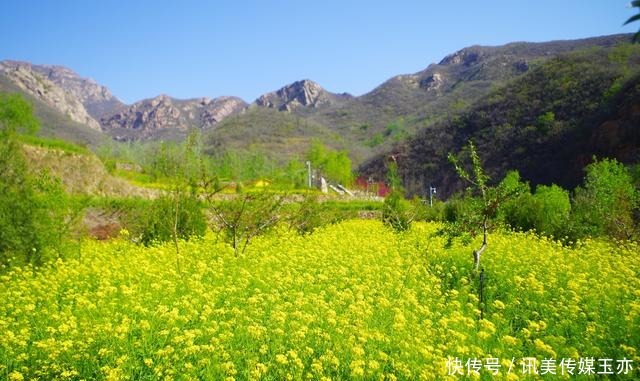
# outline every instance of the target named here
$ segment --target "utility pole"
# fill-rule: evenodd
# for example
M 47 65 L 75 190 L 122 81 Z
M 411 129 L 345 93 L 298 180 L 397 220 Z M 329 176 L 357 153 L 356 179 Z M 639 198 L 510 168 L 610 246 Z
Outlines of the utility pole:
M 436 188 L 431 186 L 429 188 L 430 206 L 431 208 L 433 205 L 433 195 L 436 194 Z
M 310 161 L 306 161 L 307 170 L 308 180 L 308 187 L 311 188 L 312 186 L 312 178 L 311 167 L 311 163 Z

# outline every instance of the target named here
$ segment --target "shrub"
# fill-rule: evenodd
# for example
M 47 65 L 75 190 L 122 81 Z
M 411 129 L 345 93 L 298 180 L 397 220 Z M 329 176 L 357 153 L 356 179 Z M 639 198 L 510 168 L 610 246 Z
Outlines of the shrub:
M 23 262 L 33 262 L 35 256 L 42 250 L 44 243 L 36 227 L 38 211 L 36 207 L 35 197 L 27 171 L 26 164 L 15 141 L 3 137 L 0 141 L 0 183 L 0 257 L 3 264 L 8 265 L 11 260 L 19 258 Z
M 0 249 L 0 264 L 27 264 L 40 265 L 52 256 L 60 257 L 64 251 L 64 243 L 70 239 L 69 234 L 78 221 L 82 208 L 74 203 L 65 193 L 59 181 L 45 173 L 35 176 L 31 174 L 22 153 L 20 133 L 33 133 L 39 126 L 38 120 L 34 117 L 31 105 L 19 96 L 0 93 L 0 174 Z
M 536 188 L 535 196 L 533 196 L 534 202 L 537 208 L 534 228 L 541 234 L 558 238 L 563 237 L 567 232 L 567 226 L 571 209 L 571 205 L 568 191 L 556 185 L 547 186 L 541 185 Z
M 464 216 L 470 213 L 470 212 L 473 207 L 473 199 L 470 197 L 465 197 L 461 194 L 457 194 L 448 199 L 443 208 L 443 220 L 447 222 L 452 223 L 461 222 Z
M 416 196 L 410 202 L 410 207 L 413 212 L 415 221 L 425 221 L 429 222 L 438 221 L 442 221 L 444 217 L 444 213 L 445 203 L 437 200 L 433 200 L 433 205 L 430 206 L 428 200 L 423 200 Z
M 383 205 L 382 214 L 382 221 L 387 225 L 398 231 L 403 231 L 408 230 L 414 218 L 411 205 L 407 200 L 405 200 L 401 192 L 397 190 L 393 190 L 386 198 Z
M 638 193 L 634 186 L 632 178 L 628 170 L 620 163 L 613 159 L 603 159 L 587 166 L 584 184 L 576 189 L 574 193 L 572 215 L 574 233 L 579 237 L 608 235 L 616 238 L 625 239 L 631 238 L 636 234 L 633 216 L 638 206 Z
M 310 233 L 317 228 L 331 223 L 336 214 L 333 208 L 329 208 L 319 202 L 316 194 L 307 194 L 301 201 L 289 205 L 286 211 L 286 220 L 290 229 L 294 229 L 301 234 Z
M 193 236 L 203 236 L 206 230 L 207 224 L 201 203 L 195 195 L 182 192 L 176 192 L 151 201 L 139 200 L 135 202 L 127 202 L 125 208 L 121 209 L 123 224 L 129 231 L 134 240 L 147 246 L 155 243 L 173 240 L 175 232 L 176 237 L 187 240 Z
M 517 198 L 504 205 L 501 211 L 502 219 L 512 228 L 523 231 L 534 230 L 540 234 L 548 236 L 561 237 L 567 234 L 567 228 L 571 206 L 568 192 L 560 187 L 555 185 L 547 186 L 541 185 L 536 188 L 535 194 L 524 192 L 520 194 Z
M 536 226 L 535 215 L 536 207 L 534 197 L 529 191 L 520 195 L 502 206 L 500 212 L 502 221 L 512 228 L 512 229 L 525 231 L 534 230 Z

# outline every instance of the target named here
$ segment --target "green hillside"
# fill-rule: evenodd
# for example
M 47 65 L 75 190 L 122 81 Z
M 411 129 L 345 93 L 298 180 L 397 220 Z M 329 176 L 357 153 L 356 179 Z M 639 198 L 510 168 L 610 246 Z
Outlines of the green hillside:
M 444 196 L 462 188 L 452 167 L 446 160 L 448 152 L 458 152 L 470 138 L 476 143 L 488 169 L 495 179 L 499 179 L 510 169 L 517 169 L 532 185 L 555 183 L 571 189 L 583 178 L 582 168 L 591 161 L 593 155 L 615 158 L 624 163 L 637 163 L 640 141 L 637 131 L 640 75 L 640 47 L 624 43 L 618 46 L 590 48 L 556 57 L 531 70 L 526 74 L 495 89 L 468 110 L 454 115 L 448 120 L 429 125 L 413 137 L 363 165 L 361 171 L 382 177 L 385 172 L 387 157 L 393 153 L 397 159 L 400 171 L 410 192 L 421 193 L 431 184 L 437 185 Z
M 280 159 L 283 163 L 285 159 L 301 156 L 309 150 L 312 140 L 317 140 L 336 149 L 351 149 L 350 142 L 339 132 L 313 121 L 294 114 L 277 111 L 273 109 L 253 107 L 246 110 L 241 114 L 229 117 L 214 128 L 204 132 L 203 139 L 208 151 L 218 153 L 226 151 L 248 151 L 259 152 Z
M 497 89 L 503 87 L 511 81 L 537 69 L 556 56 L 585 48 L 598 47 L 606 49 L 629 41 L 630 35 L 615 35 L 578 40 L 532 43 L 518 42 L 500 46 L 472 46 L 458 51 L 417 73 L 395 76 L 366 94 L 319 107 L 297 107 L 285 112 L 275 112 L 255 105 L 241 113 L 224 121 L 210 131 L 210 145 L 220 150 L 226 147 L 266 151 L 277 157 L 286 158 L 299 152 L 310 137 L 319 139 L 326 144 L 338 149 L 347 148 L 354 163 L 361 163 L 377 155 L 389 151 L 392 147 L 423 130 L 428 130 L 435 125 L 450 124 L 455 116 L 470 109 Z
M 64 139 L 79 144 L 95 148 L 111 140 L 107 135 L 72 120 L 70 118 L 23 91 L 9 80 L 6 76 L 0 74 L 0 92 L 15 93 L 19 93 L 33 105 L 35 114 L 41 122 L 41 126 L 38 132 L 39 135 L 46 137 Z

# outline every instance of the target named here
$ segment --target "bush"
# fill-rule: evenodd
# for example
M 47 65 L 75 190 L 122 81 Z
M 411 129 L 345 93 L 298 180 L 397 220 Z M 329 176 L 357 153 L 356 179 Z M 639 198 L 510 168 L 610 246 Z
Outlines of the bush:
M 628 239 L 634 237 L 637 233 L 633 216 L 638 207 L 638 192 L 635 188 L 630 172 L 620 163 L 613 159 L 603 159 L 587 166 L 584 184 L 576 189 L 573 200 L 573 209 L 572 216 L 574 233 L 579 237 L 608 235 L 620 239 Z
M 323 226 L 332 222 L 335 214 L 334 208 L 328 208 L 319 202 L 316 194 L 308 194 L 299 202 L 289 204 L 286 210 L 286 219 L 290 229 L 294 229 L 301 234 L 311 233 L 318 227 Z
M 13 140 L 2 137 L 0 141 L 0 186 L 0 256 L 2 264 L 7 265 L 14 259 L 28 263 L 33 262 L 42 250 L 45 243 L 37 228 L 38 216 L 38 210 L 31 180 L 28 176 L 26 165 L 17 143 Z
M 430 206 L 428 201 L 423 200 L 416 196 L 410 202 L 410 207 L 413 212 L 415 221 L 425 221 L 429 222 L 438 221 L 442 221 L 444 217 L 444 213 L 445 203 L 438 200 L 433 199 L 433 204 L 434 205 Z
M 382 221 L 387 225 L 398 231 L 403 231 L 408 230 L 414 218 L 411 204 L 405 199 L 400 191 L 394 190 L 386 197 L 383 205 L 382 214 Z
M 563 237 L 567 232 L 567 226 L 571 209 L 571 205 L 568 191 L 556 185 L 546 186 L 542 185 L 537 187 L 533 198 L 537 208 L 536 218 L 534 228 L 541 234 L 558 238 Z
M 535 230 L 536 226 L 536 203 L 533 196 L 530 192 L 526 192 L 511 200 L 503 205 L 500 210 L 501 220 L 513 229 L 525 231 Z
M 127 202 L 125 207 L 120 209 L 124 226 L 130 233 L 134 240 L 147 246 L 155 243 L 173 240 L 175 232 L 176 237 L 187 240 L 193 236 L 203 236 L 206 230 L 207 224 L 201 203 L 194 195 L 179 192 L 174 194 L 166 195 L 152 201 L 139 200 L 135 202 Z
M 21 145 L 22 137 L 18 133 L 33 133 L 39 126 L 38 120 L 34 117 L 31 105 L 19 96 L 0 93 L 0 174 L 0 249 L 0 265 L 27 264 L 40 265 L 50 258 L 62 256 L 65 250 L 64 244 L 69 241 L 70 233 L 78 221 L 82 210 L 81 206 L 74 203 L 65 193 L 59 181 L 44 173 L 35 176 L 31 174 L 22 153 Z
M 452 223 L 460 222 L 463 220 L 464 216 L 468 215 L 473 208 L 474 200 L 470 197 L 465 197 L 459 194 L 453 196 L 444 204 L 443 211 L 443 220 L 447 222 Z
M 560 187 L 555 185 L 547 186 L 541 185 L 536 188 L 535 194 L 524 192 L 520 194 L 517 198 L 505 204 L 501 211 L 503 221 L 508 224 L 511 228 L 524 231 L 533 230 L 543 235 L 557 237 L 564 237 L 568 232 L 569 215 L 571 206 L 568 192 Z

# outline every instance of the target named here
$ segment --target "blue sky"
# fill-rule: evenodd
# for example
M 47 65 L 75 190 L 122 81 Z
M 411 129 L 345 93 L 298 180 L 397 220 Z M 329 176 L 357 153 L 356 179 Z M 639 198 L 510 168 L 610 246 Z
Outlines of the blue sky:
M 312 79 L 330 91 L 362 95 L 392 76 L 419 71 L 448 54 L 470 45 L 498 45 L 514 41 L 540 41 L 581 38 L 601 35 L 635 32 L 640 24 L 621 25 L 637 11 L 628 7 L 629 0 L 548 0 L 526 1 L 509 0 L 409 1 L 400 0 L 386 1 L 333 0 L 313 1 L 201 1 L 189 0 L 181 1 L 3 0 L 0 9 L 0 59 L 26 60 L 34 63 L 63 65 L 108 87 L 119 98 L 128 103 L 162 94 L 180 98 L 233 95 L 252 101 L 261 94 L 300 79 Z

